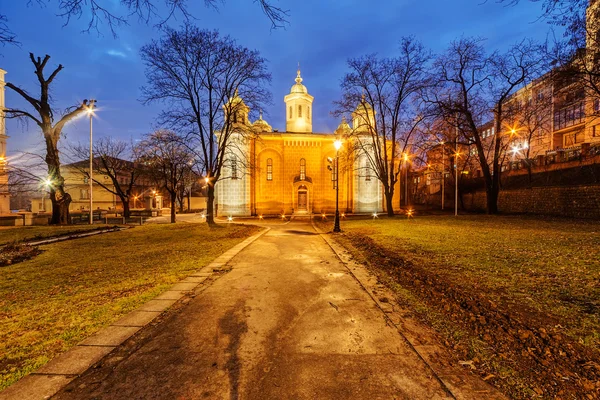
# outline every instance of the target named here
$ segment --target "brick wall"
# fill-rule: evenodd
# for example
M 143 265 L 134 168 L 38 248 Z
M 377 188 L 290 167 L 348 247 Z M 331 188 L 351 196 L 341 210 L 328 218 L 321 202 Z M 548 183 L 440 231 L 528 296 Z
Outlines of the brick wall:
M 600 219 L 600 185 L 582 185 L 576 186 L 538 187 L 520 189 L 504 190 L 500 192 L 498 205 L 501 212 L 506 213 L 523 213 L 595 219 Z M 463 196 L 464 205 L 467 210 L 478 211 L 485 210 L 486 200 L 486 192 L 478 191 Z

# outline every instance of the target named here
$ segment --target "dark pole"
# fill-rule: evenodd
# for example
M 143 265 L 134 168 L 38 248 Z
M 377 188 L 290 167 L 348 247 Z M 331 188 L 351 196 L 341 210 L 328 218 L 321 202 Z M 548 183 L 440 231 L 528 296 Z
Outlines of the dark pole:
M 336 185 L 336 204 L 335 219 L 333 232 L 337 233 L 341 232 L 340 226 L 339 203 L 339 170 L 338 166 L 339 160 L 339 150 L 336 149 L 335 167 L 336 181 L 335 179 Z

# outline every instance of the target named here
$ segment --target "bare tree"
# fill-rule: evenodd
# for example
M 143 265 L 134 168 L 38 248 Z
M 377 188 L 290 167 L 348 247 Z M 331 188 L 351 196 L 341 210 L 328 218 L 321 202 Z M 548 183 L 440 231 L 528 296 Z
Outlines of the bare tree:
M 266 68 L 266 60 L 256 51 L 239 46 L 230 37 L 222 37 L 215 31 L 202 30 L 187 24 L 180 30 L 166 29 L 162 38 L 142 47 L 141 54 L 146 67 L 147 86 L 143 88 L 143 103 L 162 102 L 168 108 L 158 116 L 158 124 L 186 133 L 185 143 L 194 151 L 200 173 L 208 180 L 207 223 L 214 224 L 214 186 L 221 177 L 221 173 L 228 150 L 235 145 L 231 139 L 234 133 L 249 135 L 246 103 L 256 110 L 261 108 L 261 104 L 270 100 L 270 94 L 263 86 L 272 79 Z
M 47 165 L 48 175 L 50 186 L 50 196 L 52 203 L 52 213 L 51 224 L 70 224 L 69 211 L 69 206 L 72 197 L 64 190 L 64 180 L 60 171 L 60 154 L 58 148 L 58 144 L 63 128 L 67 123 L 93 107 L 93 102 L 84 99 L 81 104 L 72 107 L 61 113 L 61 117 L 55 122 L 55 111 L 52 107 L 50 95 L 50 86 L 58 74 L 63 68 L 62 64 L 54 69 L 46 79 L 44 71 L 51 56 L 47 55 L 42 59 L 30 53 L 30 59 L 35 68 L 35 72 L 40 88 L 40 98 L 33 97 L 25 90 L 10 82 L 5 85 L 20 96 L 34 109 L 30 112 L 24 109 L 6 109 L 6 118 L 21 118 L 36 123 L 40 128 L 44 138 L 46 149 L 45 161 Z
M 4 15 L 0 13 L 0 44 L 4 45 L 9 44 L 18 44 L 15 33 L 11 30 L 8 24 L 8 18 Z
M 93 176 L 92 180 L 107 191 L 119 197 L 123 207 L 123 216 L 126 218 L 130 217 L 130 202 L 133 195 L 132 190 L 139 179 L 142 171 L 134 158 L 133 151 L 129 143 L 108 137 L 97 139 L 93 145 L 93 153 L 95 156 L 92 163 L 93 172 Z M 89 149 L 88 145 L 79 145 L 71 147 L 71 151 L 76 158 L 85 160 L 89 155 Z M 72 163 L 71 165 L 89 179 L 89 161 Z M 94 178 L 99 175 L 110 178 L 111 185 L 106 185 L 102 179 Z
M 489 55 L 485 52 L 482 38 L 462 38 L 452 42 L 448 50 L 435 61 L 434 75 L 437 80 L 434 90 L 427 93 L 427 100 L 435 105 L 443 118 L 457 129 L 456 141 L 468 146 L 474 145 L 485 182 L 487 202 L 486 209 L 489 214 L 496 214 L 498 210 L 498 199 L 500 188 L 501 162 L 510 138 L 503 134 L 505 122 L 507 118 L 505 107 L 512 94 L 527 83 L 530 78 L 539 72 L 541 61 L 538 46 L 526 40 L 513 46 L 504 54 L 496 52 Z M 488 120 L 493 120 L 495 135 L 489 140 L 485 140 L 480 129 Z
M 160 188 L 165 190 L 169 193 L 171 213 L 171 223 L 176 223 L 176 201 L 178 192 L 181 190 L 181 186 L 186 184 L 185 178 L 188 176 L 194 163 L 194 156 L 176 133 L 166 130 L 159 130 L 151 134 L 145 136 L 143 141 L 136 146 L 136 150 L 139 162 L 143 163 L 146 167 L 144 170 L 148 177 L 154 180 Z
M 349 73 L 344 76 L 341 85 L 343 93 L 342 100 L 337 103 L 337 114 L 353 113 L 353 125 L 351 134 L 358 149 L 357 155 L 367 157 L 370 167 L 383 186 L 388 216 L 394 216 L 393 199 L 394 191 L 401 169 L 401 158 L 403 153 L 407 152 L 419 125 L 425 118 L 416 102 L 419 94 L 427 84 L 426 78 L 426 67 L 431 58 L 430 54 L 414 37 L 406 37 L 401 40 L 399 48 L 400 54 L 392 58 L 381 58 L 374 54 L 348 60 Z
M 147 23 L 155 22 L 157 26 L 163 26 L 172 19 L 180 16 L 187 20 L 195 18 L 189 10 L 190 4 L 196 2 L 192 0 L 117 0 L 118 7 L 103 0 L 29 0 L 27 5 L 36 4 L 43 6 L 49 4 L 56 3 L 59 10 L 58 15 L 65 19 L 65 26 L 73 19 L 89 18 L 85 32 L 95 31 L 100 34 L 102 32 L 101 25 L 106 24 L 113 36 L 117 37 L 117 29 L 123 25 L 127 25 L 132 17 L 136 17 L 140 21 Z M 287 23 L 289 11 L 275 5 L 271 0 L 251 0 L 258 5 L 271 23 L 272 29 L 284 27 Z M 17 44 L 16 36 L 9 27 L 6 15 L 0 13 L 0 44 Z M 202 0 L 207 8 L 218 9 L 226 0 Z M 126 10 L 122 13 L 114 12 L 115 9 Z
M 549 135 L 552 131 L 552 89 L 550 85 L 542 81 L 539 86 L 531 85 L 521 91 L 508 102 L 510 133 L 512 140 L 507 144 L 511 147 L 507 153 L 513 159 L 522 161 L 527 169 L 529 183 L 532 179 L 532 168 L 535 162 L 535 158 L 543 151 L 547 150 L 549 146 L 545 141 L 553 139 Z M 553 80 L 548 76 L 549 81 Z

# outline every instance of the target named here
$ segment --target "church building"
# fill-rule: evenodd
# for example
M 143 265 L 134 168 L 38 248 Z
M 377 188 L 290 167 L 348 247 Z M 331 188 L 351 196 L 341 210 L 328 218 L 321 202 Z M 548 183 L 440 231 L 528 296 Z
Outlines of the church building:
M 314 133 L 312 127 L 313 96 L 309 94 L 298 69 L 294 85 L 284 98 L 286 118 L 286 128 L 284 133 L 274 129 L 261 117 L 252 124 L 248 121 L 248 106 L 242 106 L 244 115 L 236 119 L 244 121 L 244 127 L 247 132 L 234 133 L 230 138 L 220 179 L 216 185 L 216 212 L 218 216 L 305 215 L 326 213 L 330 214 L 335 211 L 336 189 L 336 173 L 331 162 L 339 154 L 339 207 L 341 213 L 369 213 L 382 212 L 385 204 L 382 187 L 371 168 L 363 147 L 355 146 L 360 129 L 352 129 L 344 119 L 334 133 Z M 353 114 L 353 126 L 358 127 L 361 118 L 374 118 L 374 111 L 363 104 Z M 338 153 L 334 145 L 336 140 L 340 140 L 342 145 Z M 244 102 L 238 96 L 231 101 Z

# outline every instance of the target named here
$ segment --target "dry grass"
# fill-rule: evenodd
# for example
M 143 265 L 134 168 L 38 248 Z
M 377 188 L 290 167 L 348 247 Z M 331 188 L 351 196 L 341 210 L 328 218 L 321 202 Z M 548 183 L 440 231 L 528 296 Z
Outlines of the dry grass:
M 468 284 L 473 285 L 494 299 L 516 305 L 526 305 L 537 311 L 550 314 L 563 321 L 569 335 L 576 339 L 596 348 L 600 347 L 600 224 L 596 222 L 505 216 L 463 216 L 457 217 L 434 216 L 405 219 L 350 220 L 343 222 L 343 230 L 351 237 L 368 236 L 378 244 L 400 254 L 403 258 L 446 278 L 456 285 Z
M 205 224 L 178 224 L 174 225 L 148 225 L 124 231 L 42 246 L 43 253 L 33 259 L 0 269 L 0 390 L 43 365 L 52 358 L 161 292 L 190 273 L 208 264 L 223 252 L 257 231 L 256 227 L 237 225 L 221 226 L 209 229 Z M 46 234 L 46 230 L 30 230 L 20 237 L 31 237 L 31 233 Z
M 458 359 L 474 361 L 478 372 L 514 399 L 545 398 L 596 398 L 600 390 L 598 359 L 600 352 L 600 224 L 596 222 L 546 218 L 480 215 L 476 216 L 424 216 L 409 220 L 405 218 L 348 220 L 342 222 L 343 234 L 335 238 L 346 246 L 359 261 L 368 264 L 379 280 L 396 291 L 396 299 L 437 330 Z M 332 223 L 323 224 L 325 229 L 331 229 Z

